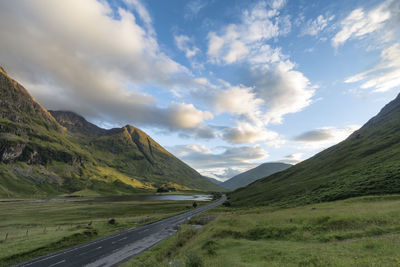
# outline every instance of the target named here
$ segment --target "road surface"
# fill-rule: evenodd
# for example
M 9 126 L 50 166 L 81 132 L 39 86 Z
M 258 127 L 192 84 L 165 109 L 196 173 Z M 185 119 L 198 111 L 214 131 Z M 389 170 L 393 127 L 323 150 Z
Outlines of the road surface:
M 221 199 L 201 207 L 157 222 L 123 231 L 116 234 L 98 239 L 86 244 L 79 245 L 72 248 L 44 256 L 22 263 L 14 266 L 39 267 L 60 267 L 71 266 L 75 267 L 80 266 L 116 266 L 137 255 L 145 251 L 161 241 L 176 233 L 180 224 L 190 219 L 191 217 L 213 208 L 221 204 L 227 199 L 224 194 Z

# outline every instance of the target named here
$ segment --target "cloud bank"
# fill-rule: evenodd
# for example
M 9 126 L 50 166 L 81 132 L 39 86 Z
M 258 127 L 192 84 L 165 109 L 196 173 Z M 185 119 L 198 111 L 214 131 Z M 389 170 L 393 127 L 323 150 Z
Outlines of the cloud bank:
M 136 15 L 124 9 L 112 10 L 105 1 L 88 0 L 84 1 L 75 0 L 64 1 L 62 5 L 56 1 L 41 0 L 35 1 L 21 1 L 0 1 L 0 31 L 2 35 L 0 42 L 0 61 L 9 72 L 27 87 L 38 100 L 48 108 L 57 109 L 72 110 L 90 119 L 121 124 L 131 123 L 141 126 L 154 126 L 176 131 L 197 131 L 206 128 L 205 121 L 213 117 L 210 112 L 199 110 L 192 104 L 173 102 L 168 105 L 160 106 L 157 99 L 150 95 L 142 92 L 139 88 L 158 85 L 168 89 L 181 82 L 182 77 L 189 77 L 190 73 L 187 69 L 167 56 L 160 49 L 152 25 L 151 17 L 139 0 L 127 0 L 126 3 L 136 11 Z

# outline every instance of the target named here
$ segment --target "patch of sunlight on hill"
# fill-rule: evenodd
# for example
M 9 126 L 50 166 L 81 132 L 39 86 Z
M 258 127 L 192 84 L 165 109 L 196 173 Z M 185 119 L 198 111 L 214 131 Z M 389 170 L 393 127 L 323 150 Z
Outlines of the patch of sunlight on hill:
M 135 188 L 150 189 L 156 189 L 149 183 L 144 183 L 136 179 L 123 174 L 113 169 L 105 167 L 98 167 L 99 172 L 99 176 L 96 176 L 92 177 L 92 178 L 108 182 L 113 182 L 117 180 L 121 181 L 122 182 Z

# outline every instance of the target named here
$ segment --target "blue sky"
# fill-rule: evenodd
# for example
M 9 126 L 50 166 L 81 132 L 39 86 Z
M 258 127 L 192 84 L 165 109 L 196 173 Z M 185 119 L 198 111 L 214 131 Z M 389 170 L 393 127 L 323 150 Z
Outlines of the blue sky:
M 107 128 L 131 124 L 144 130 L 163 146 L 203 174 L 223 180 L 263 162 L 278 161 L 297 163 L 342 140 L 363 124 L 400 92 L 400 2 L 393 0 L 367 1 L 320 1 L 268 0 L 264 1 L 192 0 L 145 1 L 136 0 L 0 1 L 0 64 L 48 109 L 70 110 L 82 115 L 90 121 Z

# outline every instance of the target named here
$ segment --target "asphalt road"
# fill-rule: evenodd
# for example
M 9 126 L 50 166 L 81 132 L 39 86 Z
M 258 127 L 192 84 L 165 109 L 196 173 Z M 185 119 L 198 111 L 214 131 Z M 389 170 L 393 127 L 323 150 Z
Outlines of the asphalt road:
M 224 194 L 221 199 L 196 209 L 150 224 L 126 230 L 113 235 L 101 238 L 88 243 L 76 246 L 72 248 L 44 256 L 22 263 L 15 265 L 16 266 L 43 267 L 88 266 L 116 266 L 145 251 L 161 241 L 176 233 L 180 224 L 190 219 L 191 217 L 213 208 L 221 204 L 227 199 Z

